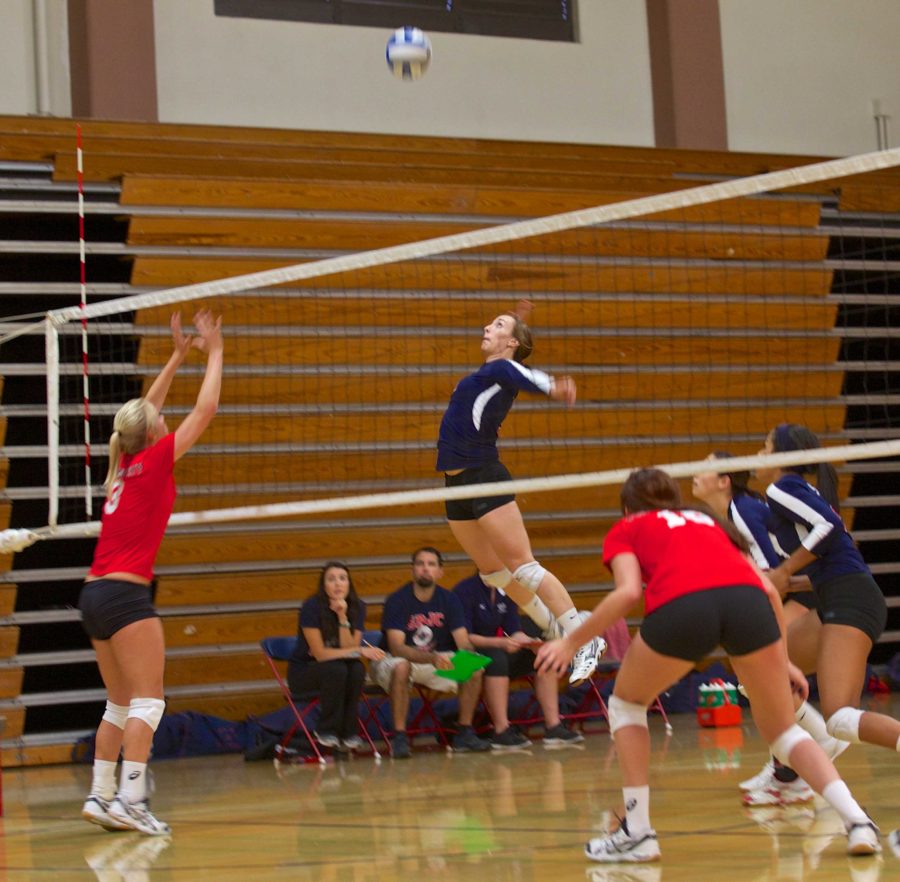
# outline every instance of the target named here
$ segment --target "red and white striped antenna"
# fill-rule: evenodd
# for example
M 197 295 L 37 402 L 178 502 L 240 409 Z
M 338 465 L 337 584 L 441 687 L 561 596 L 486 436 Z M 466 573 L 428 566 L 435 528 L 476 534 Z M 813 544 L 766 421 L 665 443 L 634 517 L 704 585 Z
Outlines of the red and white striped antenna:
M 85 312 L 86 305 L 86 266 L 85 243 L 83 165 L 82 134 L 80 124 L 76 124 L 77 148 L 77 178 L 79 233 L 80 279 L 80 295 L 82 338 L 83 413 L 85 450 L 85 506 L 87 517 L 92 517 L 91 443 L 90 430 L 88 335 L 87 316 Z

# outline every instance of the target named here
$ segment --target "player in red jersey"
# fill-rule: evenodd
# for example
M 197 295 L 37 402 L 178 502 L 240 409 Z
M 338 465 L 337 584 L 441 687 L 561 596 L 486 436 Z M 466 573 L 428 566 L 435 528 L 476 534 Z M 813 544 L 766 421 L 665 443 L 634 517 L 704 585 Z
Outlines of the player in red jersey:
M 163 683 L 165 655 L 163 627 L 152 603 L 151 588 L 154 562 L 175 500 L 174 463 L 194 445 L 213 418 L 218 407 L 223 364 L 221 318 L 215 319 L 207 309 L 195 314 L 196 338 L 183 334 L 179 312 L 170 321 L 175 350 L 145 396 L 125 403 L 116 414 L 110 442 L 109 462 L 101 529 L 93 561 L 79 599 L 84 627 L 90 637 L 107 694 L 106 709 L 97 731 L 92 786 L 81 813 L 85 819 L 107 829 L 135 830 L 148 835 L 168 835 L 170 828 L 151 814 L 147 804 L 147 764 L 155 731 L 164 712 Z M 172 434 L 160 412 L 175 374 L 192 347 L 207 353 L 205 375 L 194 407 Z M 116 789 L 115 771 L 120 751 L 123 758 L 120 782 Z
M 881 850 L 878 829 L 862 810 L 819 745 L 795 723 L 791 688 L 808 695 L 808 684 L 800 671 L 788 661 L 779 593 L 744 554 L 747 545 L 735 528 L 706 512 L 683 507 L 677 483 L 660 469 L 642 469 L 631 474 L 620 493 L 624 517 L 612 527 L 603 544 L 604 561 L 611 569 L 616 587 L 595 609 L 588 620 L 564 639 L 545 644 L 538 652 L 536 668 L 561 674 L 577 647 L 604 630 L 639 603 L 644 585 L 645 618 L 621 665 L 609 704 L 609 720 L 622 770 L 625 818 L 620 829 L 610 836 L 590 840 L 585 847 L 586 856 L 598 862 L 640 862 L 660 859 L 656 835 L 650 824 L 648 778 L 650 754 L 647 706 L 660 694 L 692 670 L 697 662 L 721 644 L 750 698 L 755 723 L 776 757 L 796 770 L 840 814 L 848 834 L 849 854 L 873 854 Z

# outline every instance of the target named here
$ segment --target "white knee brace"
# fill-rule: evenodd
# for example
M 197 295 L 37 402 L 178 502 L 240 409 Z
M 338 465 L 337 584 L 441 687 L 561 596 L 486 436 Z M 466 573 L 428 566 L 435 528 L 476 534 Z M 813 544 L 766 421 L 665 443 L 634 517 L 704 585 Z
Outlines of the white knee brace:
M 864 712 L 857 708 L 847 706 L 839 709 L 829 717 L 826 723 L 826 730 L 828 734 L 836 738 L 853 743 L 860 743 L 859 730 L 860 720 Z
M 640 726 L 648 729 L 647 708 L 643 705 L 625 701 L 612 694 L 608 702 L 608 711 L 610 731 L 612 735 L 620 728 L 627 726 Z
M 530 592 L 535 595 L 547 571 L 536 560 L 520 565 L 513 574 L 516 581 Z
M 131 700 L 128 712 L 128 718 L 140 719 L 155 732 L 163 715 L 165 708 L 165 701 L 153 698 L 135 698 Z
M 794 748 L 801 742 L 805 740 L 814 740 L 812 736 L 795 723 L 777 737 L 770 745 L 770 749 L 773 755 L 784 765 L 790 765 L 789 760 L 790 755 Z
M 498 588 L 502 590 L 509 584 L 513 577 L 511 572 L 506 567 L 504 569 L 490 573 L 479 573 L 480 578 L 485 585 Z
M 124 729 L 129 711 L 128 707 L 116 705 L 107 699 L 105 711 L 101 719 L 120 729 Z

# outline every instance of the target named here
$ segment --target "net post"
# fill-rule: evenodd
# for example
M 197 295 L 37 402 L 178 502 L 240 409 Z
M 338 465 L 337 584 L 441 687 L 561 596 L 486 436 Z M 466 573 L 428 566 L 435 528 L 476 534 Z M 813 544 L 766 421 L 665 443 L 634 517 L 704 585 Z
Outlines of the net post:
M 46 383 L 47 397 L 47 439 L 48 461 L 48 527 L 56 528 L 58 521 L 59 487 L 59 338 L 58 329 L 49 313 L 45 320 L 45 350 L 47 369 Z

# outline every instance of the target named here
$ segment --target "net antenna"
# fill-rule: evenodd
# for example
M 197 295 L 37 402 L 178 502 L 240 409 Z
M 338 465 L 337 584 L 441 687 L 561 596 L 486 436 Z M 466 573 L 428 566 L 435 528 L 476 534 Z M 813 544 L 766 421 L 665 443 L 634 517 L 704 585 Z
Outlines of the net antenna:
M 105 302 L 50 311 L 45 323 L 48 407 L 48 446 L 51 499 L 47 530 L 36 535 L 91 535 L 97 528 L 92 522 L 59 526 L 57 520 L 59 489 L 59 333 L 71 320 L 107 317 L 203 299 L 217 298 L 293 282 L 333 279 L 339 274 L 366 277 L 364 271 L 408 262 L 428 267 L 426 258 L 448 252 L 489 251 L 503 244 L 511 250 L 513 242 L 650 215 L 683 212 L 710 203 L 766 194 L 787 188 L 799 188 L 852 175 L 859 176 L 900 165 L 900 149 L 894 149 L 652 195 L 544 217 L 376 249 L 166 289 Z M 200 523 L 301 514 L 474 497 L 483 493 L 478 487 L 439 488 L 364 495 L 337 503 L 327 500 L 308 500 L 214 509 L 204 512 L 182 512 L 173 516 L 172 523 Z M 619 482 L 627 475 L 628 469 L 519 480 L 508 487 L 515 492 L 539 492 Z M 836 459 L 847 460 L 896 454 L 898 441 L 869 446 L 860 444 L 837 449 Z M 666 467 L 676 477 L 704 470 L 694 459 Z M 440 286 L 427 277 L 420 284 L 431 291 Z M 563 446 L 557 459 L 565 463 L 567 449 Z M 284 451 L 297 451 L 296 444 L 285 444 Z M 820 449 L 813 454 L 820 462 L 825 456 Z M 716 469 L 725 468 L 725 460 L 719 460 Z M 520 287 L 518 292 L 532 294 Z

